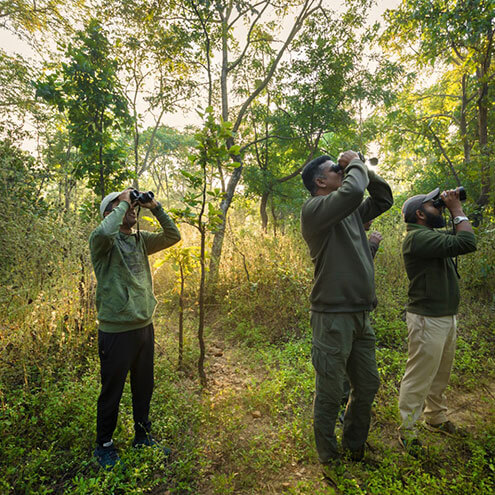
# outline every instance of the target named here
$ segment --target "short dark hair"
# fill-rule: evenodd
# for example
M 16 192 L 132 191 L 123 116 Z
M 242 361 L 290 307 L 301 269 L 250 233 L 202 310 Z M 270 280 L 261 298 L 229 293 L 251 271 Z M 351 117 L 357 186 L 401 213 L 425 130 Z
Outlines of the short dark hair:
M 327 155 L 323 155 L 314 159 L 307 164 L 305 166 L 301 174 L 303 182 L 305 186 L 312 195 L 316 194 L 317 188 L 315 179 L 322 177 L 321 169 L 320 166 L 324 163 L 332 159 Z

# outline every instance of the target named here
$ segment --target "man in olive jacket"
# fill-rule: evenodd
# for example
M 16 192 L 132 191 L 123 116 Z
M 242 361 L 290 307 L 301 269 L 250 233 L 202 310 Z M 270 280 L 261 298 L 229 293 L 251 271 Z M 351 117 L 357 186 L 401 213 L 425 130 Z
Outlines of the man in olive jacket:
M 409 281 L 407 313 L 408 337 L 408 359 L 404 376 L 401 383 L 399 397 L 399 408 L 402 422 L 399 431 L 399 439 L 404 448 L 414 455 L 421 452 L 421 445 L 418 439 L 415 425 L 423 411 L 426 420 L 425 425 L 427 429 L 448 434 L 455 434 L 456 428 L 446 417 L 447 408 L 444 393 L 448 383 L 455 353 L 456 333 L 456 316 L 460 299 L 457 270 L 452 258 L 476 250 L 476 240 L 469 219 L 464 215 L 457 190 L 444 191 L 441 195 L 444 205 L 451 213 L 456 232 L 455 236 L 433 230 L 446 225 L 442 216 L 442 206 L 436 208 L 433 201 L 439 198 L 439 188 L 427 194 L 418 195 L 408 199 L 404 204 L 402 210 L 407 227 L 407 232 L 402 248 L 404 261 Z
M 130 375 L 135 433 L 133 446 L 148 446 L 157 445 L 150 433 L 149 409 L 153 388 L 154 331 L 152 319 L 156 303 L 152 286 L 152 278 L 148 259 L 149 255 L 173 245 L 180 240 L 180 234 L 174 223 L 155 199 L 139 206 L 149 209 L 161 225 L 163 231 L 155 233 L 143 231 L 136 234 L 131 231 L 137 220 L 135 206 L 130 197 L 131 188 L 121 192 L 110 193 L 101 201 L 100 212 L 103 220 L 90 236 L 91 259 L 97 280 L 96 302 L 99 324 L 98 345 L 101 368 L 102 387 L 97 406 L 97 444 L 94 455 L 101 466 L 110 470 L 119 460 L 112 438 L 116 426 L 120 401 L 128 371 Z
M 320 462 L 325 466 L 340 458 L 335 433 L 335 424 L 341 402 L 344 378 L 347 376 L 351 385 L 351 394 L 344 420 L 342 444 L 353 460 L 362 460 L 369 428 L 372 404 L 379 385 L 379 379 L 375 356 L 375 336 L 368 317 L 375 300 L 373 260 L 363 224 L 376 217 L 391 207 L 393 203 L 392 192 L 387 183 L 366 167 L 354 151 L 345 151 L 339 158 L 337 167 L 327 155 L 319 157 L 307 164 L 302 173 L 304 184 L 312 195 L 303 206 L 301 216 L 301 229 L 315 267 L 313 288 L 311 294 L 311 323 L 313 332 L 312 360 L 316 373 L 316 391 L 314 405 L 314 433 Z M 366 188 L 371 196 L 363 201 Z

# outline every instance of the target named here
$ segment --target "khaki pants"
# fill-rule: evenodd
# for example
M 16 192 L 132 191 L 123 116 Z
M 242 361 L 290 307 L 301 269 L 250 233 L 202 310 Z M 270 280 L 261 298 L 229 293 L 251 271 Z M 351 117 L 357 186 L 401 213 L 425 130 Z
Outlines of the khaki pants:
M 401 383 L 399 397 L 399 408 L 402 422 L 399 430 L 412 437 L 416 435 L 415 424 L 423 412 L 427 422 L 434 424 L 445 422 L 447 408 L 444 393 L 449 380 L 455 352 L 456 336 L 456 315 L 440 317 L 428 317 L 407 312 L 408 338 L 408 359 L 404 376 Z

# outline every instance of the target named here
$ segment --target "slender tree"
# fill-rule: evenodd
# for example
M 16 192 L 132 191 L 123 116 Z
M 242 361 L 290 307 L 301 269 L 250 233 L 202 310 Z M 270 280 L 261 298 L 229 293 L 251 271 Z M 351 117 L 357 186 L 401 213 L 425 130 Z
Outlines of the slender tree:
M 448 108 L 451 101 L 456 102 L 456 107 L 452 112 L 432 111 L 430 119 L 448 118 L 452 124 L 458 128 L 459 140 L 463 147 L 464 165 L 470 168 L 478 166 L 480 187 L 477 202 L 480 207 L 486 205 L 490 197 L 494 196 L 492 176 L 493 172 L 491 144 L 493 137 L 490 132 L 489 108 L 493 99 L 493 89 L 495 74 L 495 67 L 493 63 L 495 26 L 493 2 L 482 0 L 465 0 L 457 2 L 448 2 L 444 0 L 412 0 L 401 4 L 398 9 L 389 11 L 387 16 L 388 26 L 381 43 L 403 57 L 408 63 L 415 62 L 420 70 L 431 70 L 434 66 L 440 78 L 451 78 L 452 73 L 456 74 L 456 85 L 449 87 L 446 93 L 429 93 L 437 102 L 440 98 Z M 478 157 L 474 161 L 473 148 L 469 141 L 470 124 L 468 114 L 474 115 L 476 126 L 476 153 Z M 438 140 L 430 132 L 430 138 L 438 144 Z M 438 149 L 445 156 L 444 150 Z
M 131 176 L 125 161 L 126 155 L 124 134 L 133 123 L 117 75 L 119 60 L 112 56 L 111 46 L 99 22 L 93 19 L 88 24 L 85 30 L 78 32 L 75 46 L 69 45 L 66 53 L 67 59 L 60 68 L 48 74 L 36 82 L 36 94 L 65 114 L 68 124 L 70 140 L 80 153 L 80 159 L 74 169 L 74 177 L 79 178 L 86 178 L 90 187 L 103 198 L 107 192 L 110 184 L 120 185 Z

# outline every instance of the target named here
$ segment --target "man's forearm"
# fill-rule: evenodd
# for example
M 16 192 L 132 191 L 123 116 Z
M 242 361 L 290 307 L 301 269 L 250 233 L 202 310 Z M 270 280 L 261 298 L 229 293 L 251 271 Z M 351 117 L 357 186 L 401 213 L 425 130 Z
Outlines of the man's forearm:
M 179 241 L 181 238 L 180 232 L 173 221 L 160 205 L 150 210 L 160 224 L 163 232 L 152 233 L 148 233 L 145 238 L 146 245 L 148 253 L 151 254 L 171 246 Z

